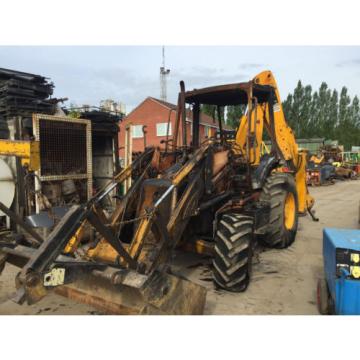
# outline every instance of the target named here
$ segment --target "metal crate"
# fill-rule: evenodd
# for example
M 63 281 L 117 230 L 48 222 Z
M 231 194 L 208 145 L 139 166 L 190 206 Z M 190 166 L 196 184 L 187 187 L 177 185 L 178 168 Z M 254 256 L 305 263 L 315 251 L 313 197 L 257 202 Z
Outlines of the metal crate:
M 90 199 L 92 195 L 93 179 L 91 133 L 91 121 L 84 119 L 78 119 L 61 116 L 54 116 L 42 114 L 33 114 L 33 132 L 36 140 L 40 141 L 40 161 L 41 165 L 40 169 L 37 173 L 40 182 L 53 181 L 61 181 L 70 179 L 75 180 L 82 180 L 86 181 L 87 187 L 87 198 Z M 36 190 L 40 189 L 41 185 L 37 180 Z

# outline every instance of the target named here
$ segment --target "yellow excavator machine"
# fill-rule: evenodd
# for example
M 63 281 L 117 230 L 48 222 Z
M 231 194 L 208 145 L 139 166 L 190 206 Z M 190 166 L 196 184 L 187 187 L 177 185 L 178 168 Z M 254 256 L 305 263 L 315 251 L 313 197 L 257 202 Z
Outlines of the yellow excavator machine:
M 305 179 L 306 154 L 298 150 L 293 132 L 287 124 L 283 112 L 277 87 L 271 72 L 265 71 L 248 82 L 228 84 L 185 91 L 185 83 L 181 82 L 173 134 L 171 139 L 167 136 L 165 149 L 148 147 L 85 204 L 73 206 L 44 240 L 34 233 L 33 244 L 16 242 L 0 244 L 0 254 L 4 261 L 22 267 L 15 281 L 18 289 L 14 299 L 18 303 L 35 303 L 52 290 L 80 302 L 84 302 L 109 313 L 152 313 L 201 314 L 204 308 L 206 293 L 204 288 L 175 275 L 171 261 L 176 250 L 187 249 L 210 255 L 212 260 L 211 268 L 215 287 L 229 291 L 238 292 L 246 290 L 251 278 L 252 260 L 258 238 L 262 237 L 270 247 L 285 248 L 294 243 L 298 225 L 298 214 L 310 210 L 314 202 L 307 191 Z M 222 107 L 246 104 L 248 110 L 241 120 L 235 141 L 227 141 L 222 122 Z M 200 116 L 202 104 L 217 108 L 220 137 L 200 139 Z M 111 214 L 103 208 L 103 200 L 128 179 L 132 180 L 126 195 L 118 196 L 117 206 Z M 268 132 L 272 145 L 268 153 L 260 154 L 264 127 Z M 189 141 L 187 121 L 190 106 L 192 112 L 191 143 Z M 17 221 L 27 231 L 25 225 Z
M 236 136 L 236 142 L 240 148 L 246 155 L 250 163 L 255 167 L 259 166 L 261 154 L 261 146 L 263 139 L 263 130 L 265 128 L 272 141 L 273 147 L 278 151 L 282 158 L 284 166 L 276 170 L 281 171 L 288 171 L 293 172 L 295 176 L 298 200 L 298 211 L 302 214 L 311 209 L 314 203 L 314 199 L 309 193 L 306 184 L 306 160 L 307 152 L 304 150 L 299 150 L 294 133 L 287 123 L 281 102 L 279 91 L 274 77 L 271 71 L 262 71 L 251 81 L 255 84 L 269 86 L 273 89 L 271 102 L 258 103 L 260 102 L 253 94 L 253 101 L 248 104 L 254 107 L 253 109 L 247 109 L 247 113 L 241 118 L 239 127 Z M 251 117 L 247 114 L 251 113 Z

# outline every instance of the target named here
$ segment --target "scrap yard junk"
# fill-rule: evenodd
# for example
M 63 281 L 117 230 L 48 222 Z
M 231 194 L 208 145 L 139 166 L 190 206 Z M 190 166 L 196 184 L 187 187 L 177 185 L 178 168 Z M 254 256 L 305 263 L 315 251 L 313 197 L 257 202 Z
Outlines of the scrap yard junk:
M 54 105 L 56 105 L 56 99 L 49 99 L 53 93 L 54 85 L 44 77 L 37 75 L 4 69 L 0 69 L 0 114 L 7 117 L 20 115 L 25 116 L 31 116 L 31 114 L 35 112 L 46 113 L 54 113 Z
M 54 87 L 53 83 L 48 81 L 45 77 L 27 73 L 0 68 L 0 138 L 8 138 L 10 135 L 8 124 L 11 118 L 21 116 L 25 121 L 30 122 L 33 113 L 54 114 L 56 110 L 56 104 L 64 99 L 51 98 Z
M 120 170 L 119 159 L 115 155 L 118 151 L 118 123 L 122 120 L 123 114 L 114 114 L 96 109 L 90 109 L 82 114 L 85 119 L 67 116 L 68 110 L 59 106 L 65 99 L 50 98 L 54 90 L 54 84 L 43 76 L 8 70 L 0 69 L 0 77 L 3 91 L 0 95 L 3 107 L 0 106 L 2 137 L 0 152 L 4 156 L 2 162 L 4 168 L 10 168 L 7 181 L 10 195 L 5 199 L 0 199 L 12 206 L 12 210 L 41 231 L 47 233 L 54 223 L 54 218 L 61 218 L 71 205 L 84 203 L 90 199 L 97 190 L 101 188 Z M 3 216 L 0 220 L 0 226 L 13 229 L 16 224 L 9 224 L 9 219 Z M 11 105 L 15 98 L 16 106 Z M 114 200 L 108 205 L 111 207 Z
M 31 304 L 41 299 L 49 291 L 55 291 L 59 294 L 93 306 L 105 313 L 116 314 L 154 313 L 189 314 L 199 314 L 203 312 L 206 293 L 204 288 L 171 274 L 160 260 L 154 262 L 152 268 L 147 268 L 144 262 L 128 254 L 129 243 L 126 239 L 139 222 L 133 220 L 135 187 L 123 200 L 121 185 L 126 178 L 139 176 L 142 180 L 147 177 L 154 149 L 143 154 L 126 169 L 121 169 L 119 164 L 118 125 L 124 114 L 111 112 L 96 108 L 76 109 L 76 117 L 65 116 L 69 111 L 55 106 L 57 102 L 44 95 L 52 93 L 54 85 L 41 76 L 5 70 L 6 80 L 15 79 L 33 90 L 28 93 L 27 102 L 17 104 L 14 108 L 4 101 L 3 121 L 6 125 L 5 139 L 0 140 L 1 169 L 6 169 L 6 181 L 1 181 L 0 212 L 0 272 L 7 262 L 22 268 L 16 279 L 17 293 L 13 300 L 19 303 L 26 301 Z M 162 247 L 169 242 L 162 238 Z M 152 258 L 156 259 L 154 246 Z M 158 234 L 156 226 L 151 227 Z
M 54 84 L 43 76 L 6 69 L 0 69 L 0 140 L 0 150 L 2 171 L 8 175 L 6 179 L 2 178 L 2 185 L 6 186 L 6 191 L 1 191 L 0 200 L 11 206 L 13 211 L 23 217 L 31 215 L 36 211 L 50 206 L 40 190 L 42 184 L 38 175 L 40 168 L 40 150 L 42 153 L 43 166 L 46 166 L 44 149 L 40 149 L 40 145 L 34 130 L 35 114 L 40 112 L 42 117 L 52 116 L 60 110 L 59 104 L 67 99 L 61 99 L 53 98 Z M 0 229 L 14 229 L 14 223 L 10 224 L 10 219 L 0 212 Z M 43 128 L 44 124 L 38 121 L 37 125 Z M 45 191 L 46 183 L 42 190 Z

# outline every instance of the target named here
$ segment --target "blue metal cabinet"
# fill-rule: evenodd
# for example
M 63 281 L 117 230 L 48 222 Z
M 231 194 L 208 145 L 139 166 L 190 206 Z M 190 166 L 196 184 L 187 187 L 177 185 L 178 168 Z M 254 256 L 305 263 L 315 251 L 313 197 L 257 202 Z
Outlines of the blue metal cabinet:
M 360 314 L 360 230 L 338 229 L 325 228 L 323 231 L 323 253 L 325 277 L 328 286 L 329 294 L 332 300 L 335 314 L 347 314 L 351 315 Z

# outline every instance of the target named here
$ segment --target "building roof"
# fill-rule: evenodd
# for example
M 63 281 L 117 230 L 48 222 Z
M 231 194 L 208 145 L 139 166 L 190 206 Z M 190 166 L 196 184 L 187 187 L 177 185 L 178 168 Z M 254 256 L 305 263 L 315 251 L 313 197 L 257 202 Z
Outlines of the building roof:
M 206 114 L 201 112 L 200 115 L 200 123 L 203 124 L 218 127 L 218 122 L 215 120 L 210 116 Z M 152 97 L 147 97 L 150 99 L 161 104 L 170 110 L 171 109 L 176 110 L 177 106 L 177 105 L 168 102 Z M 189 109 L 187 109 L 187 117 L 191 122 L 192 120 L 192 111 Z M 225 124 L 224 124 L 223 128 L 227 130 L 231 130 L 233 129 Z
M 148 98 L 161 104 L 169 109 L 177 110 L 176 109 L 177 107 L 178 106 L 169 102 L 165 101 L 152 97 L 148 97 Z
M 170 110 L 176 110 L 178 106 L 169 102 L 165 101 L 152 97 L 150 97 L 150 96 L 145 99 L 137 106 L 126 116 L 124 120 L 126 121 L 126 118 L 143 104 L 145 101 L 150 100 L 155 102 L 165 107 Z M 200 123 L 203 125 L 207 125 L 212 126 L 218 128 L 218 122 L 216 121 L 210 116 L 204 113 L 200 112 Z M 192 122 L 192 111 L 189 109 L 187 109 L 187 119 Z M 225 124 L 224 123 L 223 128 L 226 130 L 233 130 L 233 129 Z

